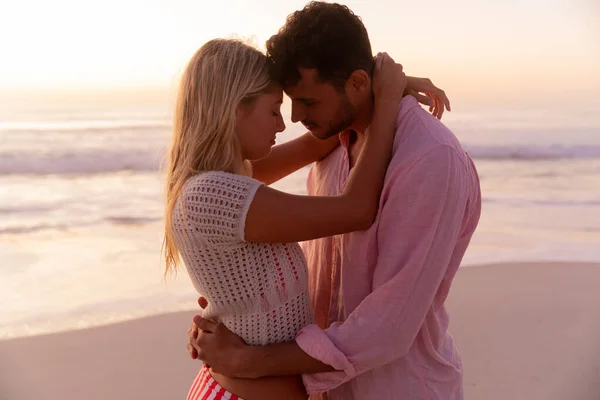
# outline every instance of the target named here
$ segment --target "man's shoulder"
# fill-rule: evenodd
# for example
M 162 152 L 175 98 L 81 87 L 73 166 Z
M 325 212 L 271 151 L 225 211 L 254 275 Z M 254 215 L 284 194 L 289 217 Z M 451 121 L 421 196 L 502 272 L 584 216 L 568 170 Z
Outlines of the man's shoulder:
M 432 152 L 436 154 L 436 149 L 450 148 L 455 152 L 458 157 L 466 161 L 468 157 L 459 140 L 449 128 L 436 118 L 420 107 L 412 107 L 399 121 L 392 159 L 392 163 L 402 166 L 409 166 L 425 155 Z

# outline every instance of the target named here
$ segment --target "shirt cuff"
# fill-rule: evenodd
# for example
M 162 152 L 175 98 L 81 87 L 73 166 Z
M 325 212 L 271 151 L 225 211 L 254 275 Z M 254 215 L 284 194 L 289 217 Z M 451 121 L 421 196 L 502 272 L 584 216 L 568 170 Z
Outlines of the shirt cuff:
M 301 349 L 310 356 L 320 361 L 333 367 L 337 371 L 309 374 L 303 374 L 302 378 L 306 389 L 309 394 L 324 392 L 331 390 L 355 377 L 355 368 L 349 361 L 344 353 L 339 350 L 333 343 L 324 331 L 314 324 L 305 327 L 300 331 L 295 340 Z

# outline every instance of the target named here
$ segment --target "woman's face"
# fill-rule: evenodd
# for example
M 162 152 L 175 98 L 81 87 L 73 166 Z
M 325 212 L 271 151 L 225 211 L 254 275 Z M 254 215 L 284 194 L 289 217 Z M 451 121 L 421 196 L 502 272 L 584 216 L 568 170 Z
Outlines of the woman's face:
M 266 157 L 271 153 L 271 148 L 275 143 L 276 134 L 283 131 L 285 127 L 280 111 L 283 98 L 283 92 L 280 86 L 276 86 L 271 90 L 257 97 L 251 105 L 240 105 L 238 108 L 236 125 L 244 159 L 251 160 L 258 160 Z

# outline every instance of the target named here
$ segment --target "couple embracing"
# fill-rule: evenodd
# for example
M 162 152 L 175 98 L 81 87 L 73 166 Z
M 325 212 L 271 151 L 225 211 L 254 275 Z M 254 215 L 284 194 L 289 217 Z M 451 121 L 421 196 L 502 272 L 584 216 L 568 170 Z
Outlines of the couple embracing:
M 204 362 L 188 393 L 188 399 L 317 399 L 372 400 L 376 399 L 463 400 L 461 359 L 448 332 L 449 317 L 444 304 L 453 279 L 477 225 L 481 208 L 481 195 L 476 167 L 451 131 L 438 120 L 449 105 L 447 97 L 427 79 L 405 76 L 401 66 L 383 52 L 373 57 L 368 35 L 359 17 L 343 5 L 313 1 L 289 16 L 284 26 L 266 44 L 266 54 L 237 40 L 217 39 L 205 43 L 190 60 L 180 83 L 168 163 L 165 250 L 168 271 L 184 265 L 201 298 L 202 309 L 189 330 L 189 353 Z M 268 186 L 312 162 L 306 196 L 287 194 Z M 292 100 L 292 122 L 302 122 L 308 133 L 275 147 L 275 136 L 286 128 L 280 110 L 284 93 Z M 418 102 L 429 105 L 429 114 Z

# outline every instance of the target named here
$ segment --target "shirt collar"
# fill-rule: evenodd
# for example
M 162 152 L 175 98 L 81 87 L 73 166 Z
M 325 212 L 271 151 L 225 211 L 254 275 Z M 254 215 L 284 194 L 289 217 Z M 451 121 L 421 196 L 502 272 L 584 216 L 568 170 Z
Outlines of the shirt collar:
M 406 95 L 401 101 L 398 109 L 397 124 L 399 124 L 402 118 L 404 118 L 409 111 L 413 108 L 419 106 L 418 100 L 410 95 Z M 340 142 L 347 150 L 349 145 L 350 135 L 352 129 L 346 129 L 339 134 Z

